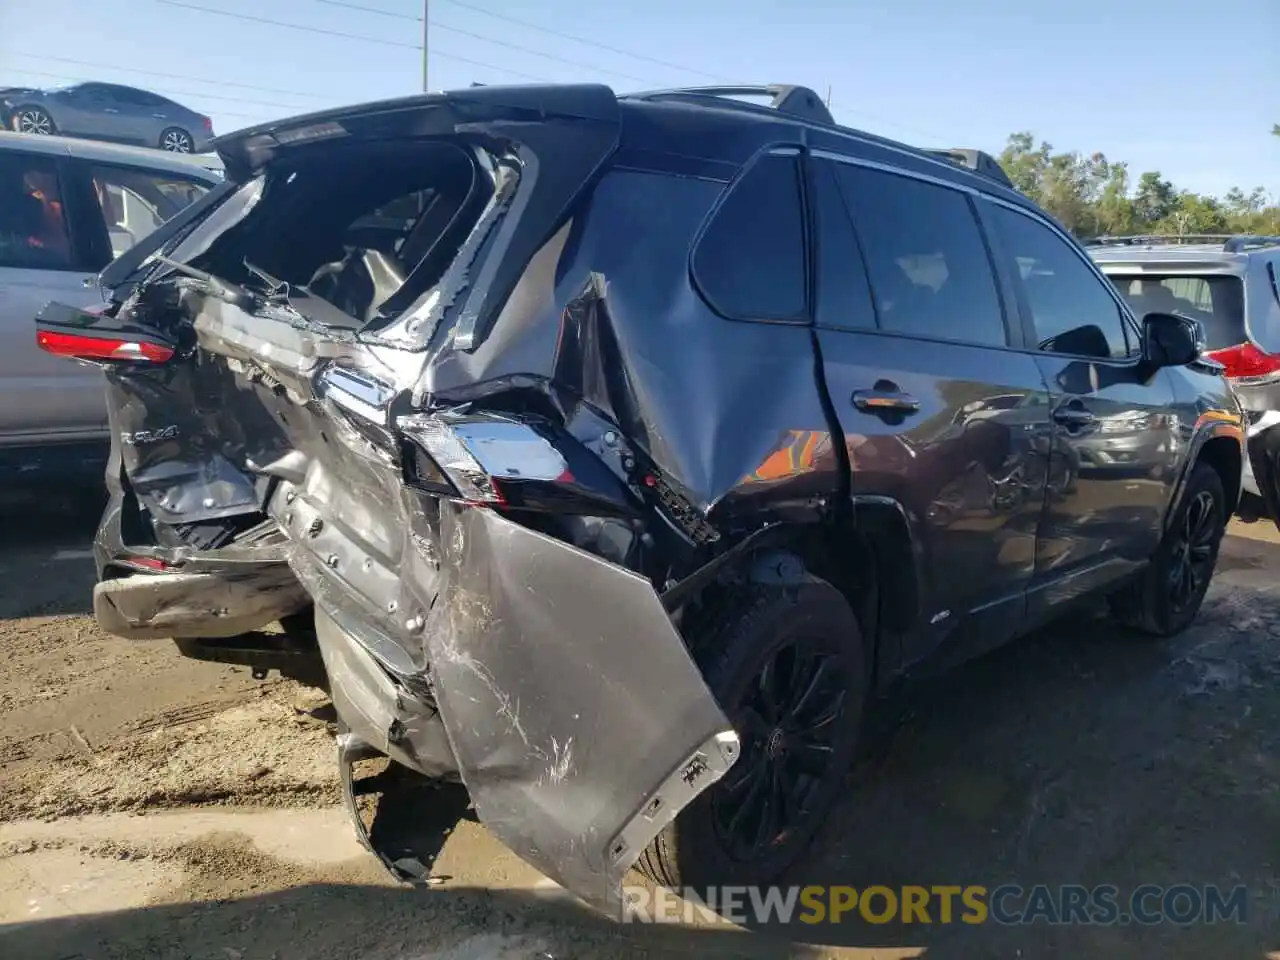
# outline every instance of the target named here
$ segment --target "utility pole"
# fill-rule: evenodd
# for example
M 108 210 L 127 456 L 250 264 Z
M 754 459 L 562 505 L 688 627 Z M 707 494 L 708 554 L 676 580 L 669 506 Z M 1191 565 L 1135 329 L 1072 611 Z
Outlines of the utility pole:
M 429 54 L 428 50 L 429 36 L 429 12 L 430 0 L 423 0 L 422 35 L 422 93 L 429 93 Z

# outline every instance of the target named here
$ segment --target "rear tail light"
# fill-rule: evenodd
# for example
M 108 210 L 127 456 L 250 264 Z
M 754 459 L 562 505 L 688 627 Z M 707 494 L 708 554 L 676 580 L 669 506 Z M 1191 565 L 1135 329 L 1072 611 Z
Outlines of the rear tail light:
M 36 340 L 39 348 L 53 355 L 81 360 L 164 363 L 173 357 L 174 351 L 171 347 L 148 341 L 125 339 L 116 337 L 42 330 L 37 330 Z
M 1234 380 L 1246 380 L 1272 377 L 1280 373 L 1280 354 L 1268 354 L 1251 343 L 1247 343 L 1208 352 L 1207 356 L 1223 365 L 1227 377 Z
M 207 131 L 212 132 L 212 123 L 211 118 L 207 117 L 203 117 L 202 120 L 204 129 Z
M 490 416 L 475 419 L 447 420 L 437 417 L 418 418 L 404 425 L 405 433 L 423 455 L 405 459 L 412 474 L 408 479 L 417 486 L 454 496 L 471 503 L 497 506 L 508 503 L 503 484 L 530 482 L 573 484 L 575 479 L 564 457 L 549 440 L 528 424 Z

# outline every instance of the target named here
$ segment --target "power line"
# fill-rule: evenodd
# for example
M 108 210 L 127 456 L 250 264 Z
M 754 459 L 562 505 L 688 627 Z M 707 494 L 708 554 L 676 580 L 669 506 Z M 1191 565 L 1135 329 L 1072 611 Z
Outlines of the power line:
M 259 86 L 224 80 L 220 78 L 216 80 L 188 75 L 164 73 L 128 67 L 90 62 L 44 54 L 37 55 L 20 53 L 16 55 L 30 59 L 44 61 L 54 61 L 94 69 L 103 69 L 169 79 L 187 80 L 193 82 L 214 84 L 220 86 L 313 99 L 326 99 L 311 93 Z
M 719 82 L 733 82 L 731 79 L 701 70 L 652 57 L 605 44 L 593 39 L 585 38 L 546 27 L 518 18 L 488 10 L 478 6 L 458 0 L 445 0 L 454 6 L 473 11 L 483 15 L 552 36 L 593 47 L 597 49 L 632 58 L 666 68 L 685 72 Z M 320 0 L 320 2 L 337 2 L 337 0 Z
M 238 20 L 292 29 L 316 34 L 366 42 L 405 49 L 421 51 L 421 45 L 399 41 L 371 37 L 317 27 L 280 21 L 248 14 L 222 10 L 176 0 L 157 0 L 158 3 Z
M 379 38 L 276 20 L 243 13 L 222 10 L 177 0 L 156 0 L 158 3 L 238 20 L 322 35 L 377 44 L 422 52 L 421 44 Z M 541 82 L 553 82 L 548 78 L 448 53 L 432 51 L 430 55 L 496 71 L 518 77 Z
M 422 16 L 406 14 L 339 0 L 315 0 L 315 2 L 331 6 L 354 10 L 397 19 L 407 20 L 420 23 L 424 20 Z
M 492 38 L 483 35 L 442 24 L 431 19 L 430 25 L 434 28 L 510 49 L 563 64 L 600 73 L 607 74 L 643 83 L 649 82 L 644 78 L 627 73 L 594 66 L 580 61 L 538 51 L 526 46 Z
M 647 79 L 629 73 L 598 67 L 573 59 L 536 50 L 528 46 L 499 39 L 459 28 L 430 19 L 428 23 L 433 28 L 486 43 L 514 50 L 551 61 L 643 83 L 647 83 Z M 375 8 L 342 0 L 314 0 L 320 4 L 364 12 L 421 24 L 425 19 L 421 16 Z M 523 21 L 513 21 L 524 25 Z

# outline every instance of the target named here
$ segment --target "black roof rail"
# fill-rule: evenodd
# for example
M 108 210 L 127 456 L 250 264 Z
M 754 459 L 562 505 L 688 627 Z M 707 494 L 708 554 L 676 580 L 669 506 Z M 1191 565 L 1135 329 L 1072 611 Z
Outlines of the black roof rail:
M 1202 244 L 1222 243 L 1224 252 L 1237 253 L 1257 247 L 1280 246 L 1280 236 L 1215 234 L 1150 234 L 1146 235 L 1116 236 L 1103 236 L 1087 241 L 1085 245 L 1094 247 L 1109 246 L 1165 245 Z
M 984 176 L 1010 189 L 1015 189 L 1012 182 L 994 157 L 981 150 L 969 148 L 951 148 L 949 149 L 925 149 L 923 152 L 958 165 Z
M 823 100 L 811 89 L 800 85 L 771 84 L 767 85 L 740 85 L 685 87 L 626 94 L 622 99 L 655 100 L 719 98 L 726 104 L 749 109 L 768 109 L 813 122 L 835 126 L 835 120 Z M 736 99 L 740 97 L 769 98 L 769 104 L 761 105 Z
M 1226 252 L 1241 252 L 1250 248 L 1275 246 L 1280 245 L 1280 236 L 1252 235 L 1237 235 L 1227 240 L 1223 247 Z
M 780 112 L 800 119 L 832 126 L 838 126 L 822 98 L 810 88 L 801 85 L 772 84 L 684 87 L 627 94 L 619 99 L 649 100 L 694 100 L 717 99 L 723 105 L 754 111 L 767 110 Z M 920 152 L 952 163 L 984 176 L 1009 189 L 1016 189 L 994 157 L 980 150 L 969 148 L 925 149 Z M 758 104 L 738 99 L 742 97 L 769 98 L 769 104 Z
M 1125 246 L 1167 244 L 1200 244 L 1221 242 L 1226 244 L 1233 238 L 1230 234 L 1183 234 L 1179 235 L 1161 234 L 1147 234 L 1145 235 L 1127 235 L 1098 237 L 1088 241 L 1085 246 Z

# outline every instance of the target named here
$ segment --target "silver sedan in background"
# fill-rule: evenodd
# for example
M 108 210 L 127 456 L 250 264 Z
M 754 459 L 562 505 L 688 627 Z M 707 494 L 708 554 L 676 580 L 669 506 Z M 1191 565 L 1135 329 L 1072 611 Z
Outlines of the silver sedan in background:
M 6 127 L 16 132 L 32 134 L 59 134 L 90 139 L 141 145 L 179 153 L 199 153 L 207 150 L 214 134 L 210 118 L 151 92 L 115 84 L 86 82 L 49 89 L 21 88 L 0 88 L 0 111 Z

